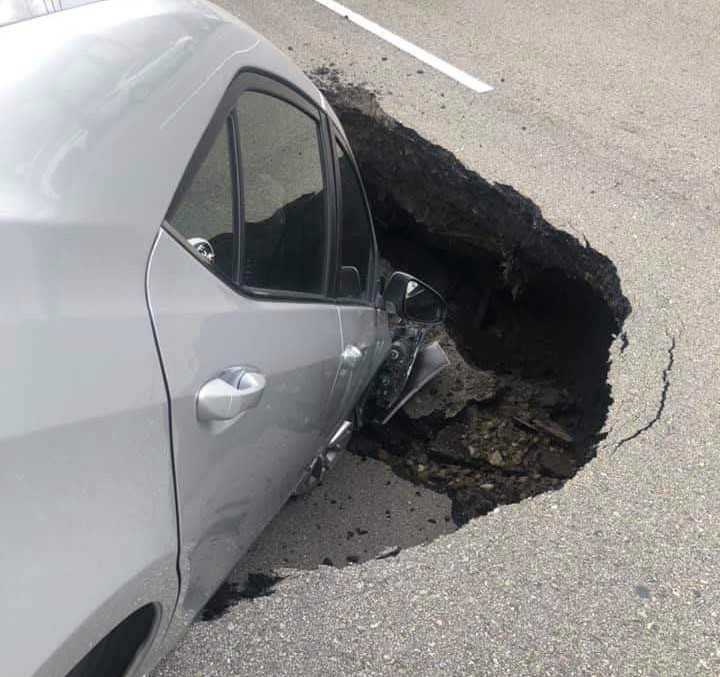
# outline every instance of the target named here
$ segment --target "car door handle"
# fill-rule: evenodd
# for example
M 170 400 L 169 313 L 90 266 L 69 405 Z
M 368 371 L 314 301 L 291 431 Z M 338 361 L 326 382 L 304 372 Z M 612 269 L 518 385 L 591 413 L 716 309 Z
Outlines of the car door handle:
M 363 351 L 355 345 L 348 345 L 343 351 L 341 357 L 341 363 L 344 368 L 353 369 L 359 364 L 363 356 Z
M 261 400 L 266 384 L 265 375 L 240 367 L 236 367 L 225 370 L 217 377 L 206 383 L 198 392 L 196 406 L 197 418 L 202 421 L 221 420 L 229 420 L 235 418 L 241 413 L 257 406 Z

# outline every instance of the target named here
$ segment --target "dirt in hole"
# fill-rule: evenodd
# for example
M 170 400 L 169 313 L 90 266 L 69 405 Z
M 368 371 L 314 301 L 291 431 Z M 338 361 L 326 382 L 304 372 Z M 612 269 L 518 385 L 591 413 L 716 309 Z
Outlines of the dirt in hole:
M 339 72 L 322 69 L 312 74 L 342 121 L 358 161 L 374 216 L 381 254 L 394 269 L 412 273 L 436 287 L 449 302 L 446 326 L 430 330 L 428 338 L 439 340 L 450 356 L 451 368 L 385 426 L 369 425 L 353 438 L 351 450 L 387 462 L 397 474 L 452 497 L 454 522 L 461 524 L 498 506 L 559 487 L 593 456 L 612 400 L 607 380 L 609 348 L 630 311 L 613 263 L 591 247 L 545 221 L 538 206 L 509 186 L 489 183 L 466 167 L 453 155 L 385 114 L 374 95 L 361 87 L 342 84 Z

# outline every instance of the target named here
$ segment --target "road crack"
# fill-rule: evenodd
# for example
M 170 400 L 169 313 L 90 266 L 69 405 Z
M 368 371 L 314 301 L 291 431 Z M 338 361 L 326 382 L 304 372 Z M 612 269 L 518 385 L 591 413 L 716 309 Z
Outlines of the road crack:
M 674 366 L 675 358 L 675 351 L 677 343 L 677 338 L 669 333 L 667 333 L 670 343 L 667 353 L 668 355 L 666 365 L 662 372 L 662 387 L 659 402 L 654 416 L 645 424 L 629 435 L 620 440 L 613 449 L 611 455 L 627 443 L 637 438 L 649 430 L 662 418 L 665 408 L 668 394 L 671 383 L 670 375 Z

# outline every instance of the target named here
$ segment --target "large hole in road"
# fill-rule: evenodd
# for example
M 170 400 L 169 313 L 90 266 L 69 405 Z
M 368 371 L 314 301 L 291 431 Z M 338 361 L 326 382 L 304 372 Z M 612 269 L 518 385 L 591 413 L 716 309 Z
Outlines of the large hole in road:
M 373 94 L 360 87 L 343 85 L 334 73 L 324 68 L 312 75 L 336 111 L 348 135 L 365 182 L 386 272 L 392 268 L 416 274 L 445 295 L 449 312 L 446 325 L 428 331 L 428 340 L 439 340 L 450 358 L 451 367 L 427 387 L 386 426 L 368 425 L 352 439 L 351 451 L 311 494 L 291 501 L 264 534 L 208 609 L 212 618 L 234 600 L 268 593 L 277 579 L 273 570 L 314 568 L 322 564 L 341 566 L 396 554 L 398 550 L 429 541 L 498 506 L 558 488 L 593 457 L 612 400 L 607 378 L 610 346 L 631 310 L 611 260 L 545 221 L 538 206 L 509 186 L 490 183 L 462 165 L 456 157 L 385 114 Z
M 449 302 L 446 326 L 429 332 L 429 337 L 439 340 L 452 360 L 450 370 L 433 382 L 386 426 L 369 425 L 353 439 L 353 452 L 384 460 L 398 475 L 448 495 L 452 500 L 452 517 L 459 525 L 498 506 L 559 487 L 594 455 L 612 398 L 607 380 L 610 348 L 630 310 L 614 265 L 607 257 L 547 222 L 537 206 L 510 186 L 490 183 L 462 165 L 456 157 L 385 114 L 374 95 L 361 87 L 342 85 L 336 74 L 323 68 L 313 75 L 346 129 L 362 174 L 375 220 L 381 255 L 393 269 L 410 272 L 436 287 Z

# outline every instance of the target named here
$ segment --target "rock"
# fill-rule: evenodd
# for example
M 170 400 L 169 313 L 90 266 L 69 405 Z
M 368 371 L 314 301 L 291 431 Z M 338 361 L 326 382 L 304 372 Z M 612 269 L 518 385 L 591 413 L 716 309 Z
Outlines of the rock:
M 377 451 L 377 459 L 388 464 L 388 465 L 392 465 L 397 459 L 385 449 L 381 447 Z
M 548 474 L 552 476 L 565 479 L 573 476 L 577 470 L 577 465 L 566 453 L 555 447 L 549 447 L 541 452 L 539 456 L 539 462 L 542 469 Z
M 464 443 L 465 432 L 465 428 L 462 422 L 458 421 L 450 424 L 443 428 L 432 442 L 429 449 L 431 453 L 460 460 L 466 460 L 473 457 L 466 453 L 466 447 Z
M 502 467 L 505 462 L 502 455 L 499 451 L 495 450 L 488 456 L 488 462 L 492 465 L 498 467 Z
M 428 480 L 433 473 L 431 469 L 426 469 L 428 468 L 423 467 L 423 469 L 417 471 L 416 476 L 417 481 L 424 482 Z
M 556 423 L 552 421 L 542 421 L 538 419 L 527 420 L 516 416 L 511 420 L 523 430 L 531 430 L 539 433 L 543 433 L 552 437 L 557 442 L 568 445 L 573 444 L 573 437 L 564 429 Z M 533 439 L 538 440 L 535 436 Z
M 542 421 L 535 419 L 531 422 L 536 428 L 550 435 L 560 442 L 567 444 L 572 444 L 573 440 L 572 436 L 570 434 L 557 424 L 551 421 Z
M 401 550 L 399 546 L 393 546 L 388 548 L 387 548 L 380 552 L 374 559 L 379 560 L 397 556 Z
M 508 428 L 503 422 L 479 420 L 475 417 L 466 415 L 457 418 L 440 430 L 429 446 L 430 453 L 449 459 L 453 459 L 482 468 L 488 464 L 498 467 L 522 467 L 528 446 L 521 433 L 513 427 Z

